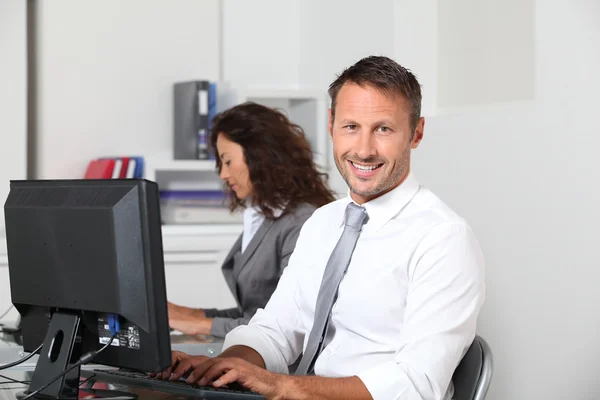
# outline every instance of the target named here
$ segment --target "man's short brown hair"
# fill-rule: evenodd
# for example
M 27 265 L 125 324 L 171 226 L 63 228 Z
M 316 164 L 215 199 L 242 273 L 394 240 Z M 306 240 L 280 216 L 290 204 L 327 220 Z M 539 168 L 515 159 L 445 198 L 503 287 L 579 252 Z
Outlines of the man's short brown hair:
M 388 57 L 380 56 L 370 56 L 362 59 L 353 65 L 343 71 L 329 87 L 329 94 L 331 98 L 332 119 L 335 117 L 335 108 L 338 92 L 345 83 L 350 82 L 354 83 L 360 86 L 372 86 L 382 91 L 389 97 L 394 97 L 401 94 L 408 102 L 410 108 L 408 111 L 410 115 L 411 130 L 414 132 L 421 113 L 421 102 L 422 98 L 420 85 L 416 77 L 407 69 L 403 67 Z

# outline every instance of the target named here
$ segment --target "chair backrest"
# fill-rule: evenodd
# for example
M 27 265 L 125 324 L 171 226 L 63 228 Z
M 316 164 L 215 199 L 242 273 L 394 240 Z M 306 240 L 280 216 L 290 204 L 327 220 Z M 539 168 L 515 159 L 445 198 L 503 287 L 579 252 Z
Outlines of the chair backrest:
M 493 356 L 490 348 L 483 338 L 476 336 L 472 344 L 454 372 L 452 380 L 454 384 L 454 400 L 484 400 L 490 384 L 493 370 Z

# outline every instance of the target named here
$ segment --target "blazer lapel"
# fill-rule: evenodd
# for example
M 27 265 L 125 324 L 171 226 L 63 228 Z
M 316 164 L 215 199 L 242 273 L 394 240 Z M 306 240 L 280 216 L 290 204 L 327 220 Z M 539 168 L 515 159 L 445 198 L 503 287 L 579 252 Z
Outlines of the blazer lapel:
M 237 282 L 238 277 L 245 264 L 246 264 L 264 238 L 266 234 L 272 226 L 274 221 L 271 219 L 265 219 L 255 234 L 252 238 L 244 252 L 240 255 L 234 264 L 233 269 L 233 278 L 234 282 Z M 240 246 L 241 244 L 241 237 L 240 239 Z
M 235 264 L 235 256 L 240 253 L 242 245 L 242 235 L 240 235 L 236 241 L 227 255 L 223 262 L 222 267 L 223 274 L 227 284 L 232 292 L 236 291 L 236 281 L 233 276 L 233 272 Z

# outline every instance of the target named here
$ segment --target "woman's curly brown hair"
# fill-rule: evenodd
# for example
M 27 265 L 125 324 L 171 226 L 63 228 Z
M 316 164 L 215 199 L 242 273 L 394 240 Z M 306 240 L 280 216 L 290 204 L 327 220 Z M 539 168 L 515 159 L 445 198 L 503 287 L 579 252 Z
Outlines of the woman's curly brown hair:
M 326 184 L 327 174 L 319 172 L 313 160 L 313 152 L 302 128 L 292 122 L 280 111 L 252 102 L 247 102 L 229 109 L 217 115 L 213 118 L 210 138 L 213 151 L 217 154 L 216 145 L 218 135 L 224 135 L 227 139 L 240 145 L 243 149 L 245 160 L 249 170 L 249 177 L 253 187 L 252 205 L 258 207 L 267 218 L 274 218 L 273 209 L 290 210 L 301 203 L 308 203 L 320 207 L 334 200 L 334 195 Z M 244 206 L 244 201 L 237 198 L 226 184 L 231 211 Z M 216 160 L 217 172 L 221 171 L 222 163 L 218 154 Z

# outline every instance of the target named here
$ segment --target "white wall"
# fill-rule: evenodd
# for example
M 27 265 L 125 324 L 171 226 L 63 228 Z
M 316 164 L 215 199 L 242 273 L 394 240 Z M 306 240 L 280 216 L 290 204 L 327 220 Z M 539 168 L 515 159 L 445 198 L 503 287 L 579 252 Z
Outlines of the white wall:
M 275 0 L 262 0 L 250 2 L 243 0 L 224 0 L 223 45 L 224 80 L 247 85 L 269 87 L 291 87 L 321 90 L 326 95 L 328 86 L 342 70 L 367 55 L 394 55 L 394 0 L 371 0 L 367 8 L 363 0 L 290 0 L 283 2 Z M 330 186 L 340 194 L 345 195 L 347 186 L 337 171 L 329 149 Z
M 439 0 L 394 0 L 394 18 L 393 23 L 394 31 L 393 56 L 396 61 L 410 70 L 417 76 L 422 90 L 422 104 L 421 113 L 425 116 L 435 115 L 438 109 L 438 53 L 439 43 L 438 26 Z
M 392 55 L 394 47 L 394 23 L 393 16 L 394 4 L 393 0 L 370 0 L 367 7 L 364 1 L 356 0 L 331 0 L 327 1 L 315 0 L 303 0 L 301 12 L 299 17 L 302 22 L 299 34 L 301 38 L 301 45 L 300 49 L 301 61 L 299 81 L 300 85 L 310 85 L 326 91 L 329 84 L 335 80 L 336 75 L 355 62 L 368 55 Z
M 27 132 L 27 41 L 26 18 L 26 1 L 18 0 L 0 0 L 0 204 L 3 206 L 9 191 L 9 180 L 26 178 Z M 8 287 L 8 273 L 4 237 L 4 214 L 3 209 L 0 213 L 0 315 L 11 305 Z M 15 309 L 4 320 L 15 320 L 17 316 Z
M 298 50 L 300 46 L 300 37 L 299 32 L 304 22 L 297 17 L 301 5 L 298 0 L 279 1 L 275 0 L 256 0 L 252 1 L 238 0 L 223 0 L 223 79 L 235 86 L 250 83 L 256 86 L 270 86 L 281 85 L 292 86 L 297 85 L 301 60 Z M 279 18 L 285 14 L 288 18 Z
M 26 20 L 26 2 L 21 0 L 1 0 L 0 5 L 0 204 L 4 204 L 8 192 L 10 179 L 24 179 L 26 175 L 27 104 L 27 43 Z M 4 218 L 2 211 L 0 217 L 1 232 L 4 228 Z
M 534 92 L 534 16 L 535 2 L 531 0 L 440 0 L 438 14 L 439 18 L 438 77 L 438 107 L 453 108 L 468 105 L 488 104 L 532 99 Z
M 487 298 L 479 323 L 479 331 L 489 342 L 494 352 L 496 364 L 489 399 L 596 399 L 600 397 L 598 374 L 600 370 L 600 314 L 598 310 L 600 273 L 597 259 L 600 192 L 596 187 L 600 177 L 597 159 L 600 137 L 597 126 L 597 95 L 600 91 L 600 79 L 596 73 L 600 68 L 600 4 L 596 1 L 577 0 L 566 2 L 537 1 L 535 9 L 535 100 L 473 109 L 456 115 L 427 119 L 425 139 L 415 155 L 415 170 L 419 178 L 471 222 L 483 247 L 487 261 Z
M 326 91 L 327 87 L 335 78 L 335 74 L 364 56 L 372 54 L 390 54 L 393 50 L 393 16 L 394 0 L 371 0 L 368 8 L 361 0 L 330 0 L 326 2 L 318 0 L 258 0 L 250 2 L 243 0 L 223 0 L 223 46 L 224 80 L 253 86 L 280 87 L 284 86 L 317 88 Z M 363 19 L 374 23 L 365 24 Z
M 135 155 L 152 156 L 161 153 L 168 157 L 172 156 L 172 86 L 175 81 L 198 79 L 219 79 L 219 66 L 220 18 L 218 0 L 180 0 L 173 2 L 157 0 L 136 0 L 122 1 L 38 0 L 38 16 L 39 70 L 37 176 L 43 178 L 65 178 L 82 177 L 89 160 L 98 156 L 117 155 Z

